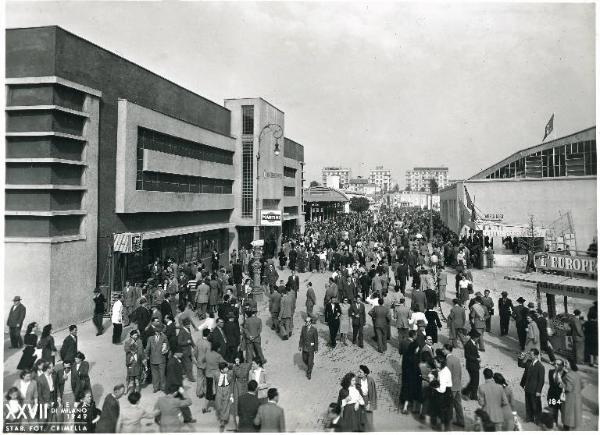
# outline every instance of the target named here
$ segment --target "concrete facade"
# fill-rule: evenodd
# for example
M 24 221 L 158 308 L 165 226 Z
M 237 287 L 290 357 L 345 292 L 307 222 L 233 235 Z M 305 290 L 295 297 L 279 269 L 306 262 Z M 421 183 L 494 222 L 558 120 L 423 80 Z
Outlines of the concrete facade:
M 327 185 L 327 177 L 332 176 L 338 176 L 340 188 L 347 188 L 350 181 L 352 172 L 350 168 L 346 168 L 339 166 L 330 166 L 322 168 L 322 185 L 325 186 Z
M 439 190 L 445 187 L 449 184 L 448 177 L 448 167 L 416 167 L 406 172 L 406 188 L 415 191 L 424 191 L 429 192 L 430 189 L 429 180 L 433 179 L 437 182 Z

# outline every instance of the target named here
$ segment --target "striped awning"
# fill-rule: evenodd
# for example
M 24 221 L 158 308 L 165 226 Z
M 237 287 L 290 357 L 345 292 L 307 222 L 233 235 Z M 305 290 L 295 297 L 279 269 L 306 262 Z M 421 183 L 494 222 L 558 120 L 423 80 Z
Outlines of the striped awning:
M 593 279 L 576 278 L 560 275 L 555 275 L 537 272 L 530 273 L 517 273 L 505 276 L 504 279 L 533 283 L 537 284 L 539 291 L 545 293 L 572 297 L 590 300 L 597 300 L 598 281 Z

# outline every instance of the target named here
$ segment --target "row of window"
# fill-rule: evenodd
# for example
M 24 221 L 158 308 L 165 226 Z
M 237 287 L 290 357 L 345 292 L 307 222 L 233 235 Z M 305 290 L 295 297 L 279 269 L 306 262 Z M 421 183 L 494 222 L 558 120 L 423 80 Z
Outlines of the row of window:
M 572 176 L 585 176 L 597 174 L 596 154 L 596 141 L 592 140 L 558 146 L 538 152 L 516 160 L 498 169 L 493 173 L 486 176 L 487 179 L 510 178 L 521 178 L 525 177 L 534 178 L 538 178 Z
M 136 185 L 137 190 L 169 192 L 201 193 L 222 194 L 232 194 L 232 180 L 226 180 L 182 175 L 154 172 L 138 171 Z
M 253 141 L 244 141 L 242 144 L 242 208 L 242 217 L 252 217 L 253 213 Z M 251 106 L 243 106 L 246 107 L 253 107 Z
M 142 127 L 138 127 L 138 159 L 141 150 L 147 149 L 190 158 L 206 161 L 224 164 L 233 165 L 233 152 L 213 147 L 162 133 Z

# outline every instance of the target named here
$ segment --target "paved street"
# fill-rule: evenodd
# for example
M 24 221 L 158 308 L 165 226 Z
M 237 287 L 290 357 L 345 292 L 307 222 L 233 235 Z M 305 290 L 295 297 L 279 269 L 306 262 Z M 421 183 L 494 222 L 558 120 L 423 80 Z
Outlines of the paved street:
M 263 348 L 268 362 L 265 366 L 269 383 L 280 390 L 280 405 L 285 409 L 287 431 L 320 431 L 327 405 L 336 400 L 340 388 L 339 383 L 345 373 L 357 370 L 359 364 L 366 364 L 371 371 L 378 387 L 378 408 L 375 414 L 375 426 L 378 431 L 428 431 L 429 427 L 412 417 L 400 414 L 397 409 L 399 390 L 400 359 L 394 330 L 391 344 L 386 353 L 380 354 L 376 351 L 369 319 L 365 334 L 365 347 L 361 349 L 351 344 L 346 347 L 340 344 L 333 350 L 327 347 L 328 330 L 323 318 L 322 306 L 318 306 L 319 318 L 317 325 L 320 338 L 320 350 L 316 357 L 312 380 L 306 380 L 297 340 L 304 313 L 306 283 L 312 280 L 318 301 L 322 301 L 324 294 L 324 286 L 329 274 L 305 273 L 300 275 L 301 285 L 294 322 L 294 334 L 290 340 L 282 341 L 269 327 L 264 327 L 263 338 Z M 124 380 L 124 354 L 122 348 L 110 344 L 110 329 L 101 337 L 95 337 L 95 330 L 91 322 L 86 322 L 79 326 L 80 348 L 86 355 L 91 367 L 90 373 L 95 397 L 101 398 L 100 405 L 105 395 L 113 385 Z M 524 395 L 519 385 L 522 370 L 516 365 L 517 342 L 515 337 L 500 338 L 495 335 L 486 335 L 486 352 L 482 353 L 482 367 L 489 367 L 504 374 L 514 391 L 518 411 L 522 420 L 524 415 Z M 585 366 L 582 371 L 587 386 L 583 392 L 584 400 L 583 430 L 593 430 L 597 429 L 598 401 L 597 369 L 591 369 Z M 496 288 L 498 293 L 503 289 L 532 298 L 536 290 L 522 284 L 498 278 L 503 270 L 499 268 L 494 270 L 473 271 L 476 289 Z M 201 414 L 201 401 L 195 397 L 195 386 L 185 382 L 193 402 L 192 411 L 198 423 L 189 426 L 188 431 L 207 432 L 218 430 L 214 411 L 208 414 Z M 17 377 L 15 368 L 20 354 L 7 349 L 5 340 L 5 355 L 4 376 L 5 384 L 12 384 Z M 143 392 L 142 404 L 147 407 L 152 407 L 159 393 L 153 395 L 147 387 Z M 259 313 L 264 323 L 269 317 L 267 300 L 259 302 Z M 464 402 L 468 422 L 477 405 L 476 401 Z M 453 275 L 449 274 L 448 298 L 453 297 Z M 156 424 L 148 422 L 144 429 L 149 432 L 157 431 Z M 58 344 L 62 342 L 66 332 L 61 330 L 55 337 Z M 280 273 L 280 278 L 286 280 L 289 274 L 287 270 Z M 493 330 L 498 331 L 498 321 L 494 318 Z M 524 429 L 535 430 L 535 426 L 526 424 Z M 451 308 L 446 302 L 443 307 L 445 313 Z M 442 341 L 446 338 L 445 327 L 441 332 Z M 468 378 L 465 370 L 462 378 L 465 384 Z M 462 359 L 462 349 L 454 351 Z M 511 323 L 511 333 L 515 332 Z

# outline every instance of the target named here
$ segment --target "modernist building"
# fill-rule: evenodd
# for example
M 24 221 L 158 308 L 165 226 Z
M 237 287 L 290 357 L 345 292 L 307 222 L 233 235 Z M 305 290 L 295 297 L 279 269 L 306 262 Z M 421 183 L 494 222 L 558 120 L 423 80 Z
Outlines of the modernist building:
M 429 209 L 433 206 L 433 209 L 439 209 L 440 203 L 440 196 L 437 194 L 430 194 L 426 192 L 414 191 L 403 191 L 386 195 L 391 199 L 387 200 L 392 207 L 418 207 L 422 209 Z
M 14 295 L 20 295 L 27 306 L 29 319 L 60 327 L 92 316 L 91 292 L 97 285 L 120 291 L 125 280 L 137 281 L 145 278 L 148 264 L 155 258 L 173 257 L 178 261 L 209 257 L 213 249 L 219 250 L 223 263 L 227 262 L 230 244 L 234 237 L 233 211 L 236 206 L 234 196 L 236 141 L 231 135 L 231 111 L 58 27 L 10 29 L 6 33 L 6 182 L 4 303 L 8 305 Z
M 231 111 L 231 125 L 230 134 L 236 137 L 234 163 L 237 179 L 242 181 L 233 185 L 233 192 L 236 199 L 232 220 L 236 227 L 237 239 L 236 247 L 247 246 L 255 239 L 274 239 L 279 241 L 282 234 L 290 234 L 303 227 L 302 192 L 304 157 L 304 147 L 285 136 L 285 117 L 282 111 L 261 98 L 225 99 L 225 107 Z
M 377 192 L 386 192 L 391 189 L 391 171 L 386 169 L 382 166 L 378 166 L 370 171 L 369 179 L 369 183 L 375 184 Z
M 340 166 L 330 166 L 322 168 L 322 185 L 327 186 L 328 181 L 328 177 L 334 176 L 335 177 L 339 177 L 339 187 L 343 189 L 347 187 L 351 178 L 351 168 L 344 168 Z
M 567 243 L 571 250 L 585 251 L 597 234 L 596 229 L 597 218 L 596 211 L 597 168 L 596 163 L 596 128 L 592 127 L 576 133 L 522 150 L 493 165 L 470 178 L 440 191 L 442 220 L 454 231 L 458 233 L 466 226 L 475 227 L 496 236 L 518 235 L 517 229 L 527 227 L 533 215 L 535 227 L 541 227 L 545 230 L 546 243 L 551 249 L 564 248 Z
M 406 188 L 412 191 L 421 191 L 430 192 L 430 180 L 434 179 L 437 183 L 440 190 L 448 185 L 448 167 L 416 167 L 411 171 L 406 171 Z

